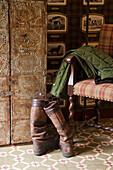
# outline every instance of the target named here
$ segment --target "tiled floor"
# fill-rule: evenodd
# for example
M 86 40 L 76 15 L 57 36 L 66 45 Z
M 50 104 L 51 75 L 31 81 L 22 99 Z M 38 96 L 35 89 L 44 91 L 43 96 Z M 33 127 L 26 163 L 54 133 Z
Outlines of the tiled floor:
M 15 170 L 68 170 L 113 170 L 113 133 L 106 131 L 106 132 L 101 129 L 89 128 L 90 127 L 85 127 L 80 130 L 78 130 L 74 138 L 74 146 L 75 156 L 70 158 L 66 158 L 62 156 L 62 153 L 60 149 L 55 150 L 48 153 L 42 156 L 35 156 L 33 152 L 33 148 L 32 144 L 28 145 L 13 146 L 5 147 L 0 147 L 0 169 Z M 109 126 L 113 126 L 113 119 L 107 119 L 104 125 Z

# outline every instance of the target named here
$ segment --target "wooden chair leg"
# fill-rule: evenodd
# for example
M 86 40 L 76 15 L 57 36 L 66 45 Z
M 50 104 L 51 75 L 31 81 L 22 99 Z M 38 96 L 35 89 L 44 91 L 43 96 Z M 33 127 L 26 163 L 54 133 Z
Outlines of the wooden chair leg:
M 93 120 L 95 120 L 95 124 L 87 123 L 88 126 L 98 128 L 99 130 L 99 128 L 104 130 L 108 130 L 112 132 L 113 132 L 113 128 L 111 127 L 106 127 L 98 124 L 100 117 L 100 113 L 98 103 L 98 99 L 96 99 L 95 102 L 95 110 L 94 114 L 96 114 L 93 116 L 97 117 Z
M 73 110 L 74 105 L 73 96 L 70 96 L 69 99 L 70 104 L 69 107 L 69 125 L 72 130 L 73 136 L 75 135 L 75 130 L 80 128 L 84 126 L 85 125 L 92 127 L 98 128 L 99 130 L 99 128 L 104 130 L 108 130 L 112 132 L 113 132 L 113 128 L 111 127 L 107 127 L 99 125 L 98 123 L 100 116 L 100 114 L 98 106 L 98 100 L 95 101 L 96 105 L 95 106 L 95 110 L 94 117 L 93 117 L 90 119 L 82 122 L 84 123 L 80 124 L 77 128 L 75 125 L 74 116 L 74 108 Z M 92 122 L 94 119 L 95 123 L 91 124 L 93 123 L 89 123 Z
M 73 100 L 73 96 L 70 96 L 69 99 L 70 104 L 69 107 L 69 125 L 72 130 L 72 133 L 74 136 L 75 132 L 75 127 L 74 114 L 74 109 L 73 108 L 74 104 Z
M 98 103 L 98 99 L 96 99 L 95 102 L 95 110 L 94 114 L 96 117 L 95 122 L 97 125 L 100 118 L 100 113 Z

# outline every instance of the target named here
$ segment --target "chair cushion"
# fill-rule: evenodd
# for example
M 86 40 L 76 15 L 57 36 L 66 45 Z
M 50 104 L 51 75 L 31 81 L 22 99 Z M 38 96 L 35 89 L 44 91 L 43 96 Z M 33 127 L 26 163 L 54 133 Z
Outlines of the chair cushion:
M 99 43 L 98 48 L 110 56 L 113 57 L 113 24 L 103 24 L 101 27 L 100 35 L 99 39 Z
M 92 98 L 98 99 L 102 100 L 109 101 L 113 102 L 113 83 L 108 83 L 96 85 L 94 81 L 94 79 L 87 79 L 89 80 L 85 80 L 78 82 L 74 85 L 73 94 L 75 95 L 87 97 Z

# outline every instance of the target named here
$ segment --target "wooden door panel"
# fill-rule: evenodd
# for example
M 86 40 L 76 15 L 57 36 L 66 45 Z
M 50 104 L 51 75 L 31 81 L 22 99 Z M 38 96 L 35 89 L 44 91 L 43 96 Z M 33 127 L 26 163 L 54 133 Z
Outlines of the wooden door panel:
M 0 28 L 0 54 L 9 54 L 9 37 L 7 25 L 5 26 L 7 27 Z M 7 59 L 7 55 L 5 55 L 3 57 L 5 61 Z M 6 20 L 6 22 L 7 22 L 7 21 Z M 6 29 L 7 29 L 7 30 L 6 31 Z
M 18 54 L 17 58 L 15 58 L 12 62 L 12 75 L 13 75 L 17 76 L 15 75 L 25 74 L 29 74 L 37 72 L 41 72 L 42 68 L 42 60 L 40 59 L 43 59 L 39 56 L 37 56 L 36 52 L 32 52 L 34 53 L 24 53 L 26 54 L 22 53 Z
M 5 145 L 10 143 L 10 113 L 9 92 L 9 39 L 8 22 L 8 2 L 4 0 L 3 0 L 1 1 L 0 2 L 0 145 Z
M 5 75 L 9 75 L 9 66 L 8 68 L 9 64 L 9 37 L 8 22 L 8 5 L 7 1 L 3 0 L 5 1 L 0 1 L 0 76 Z
M 5 75 L 8 76 L 9 74 L 9 37 L 8 22 L 8 5 L 7 1 L 3 0 L 5 1 L 0 1 L 0 77 Z
M 41 73 L 29 75 L 24 75 L 16 76 L 12 78 L 12 91 L 14 91 L 14 96 L 13 94 L 12 98 L 17 99 L 28 99 L 37 98 L 44 97 L 45 95 L 45 86 L 44 84 L 45 78 L 43 74 L 43 72 L 41 72 Z M 43 84 L 41 83 L 44 82 Z
M 45 32 L 45 6 L 43 1 L 29 1 L 25 0 L 21 1 L 12 0 L 10 3 L 10 21 L 11 27 L 10 25 L 11 31 L 10 29 L 11 37 L 11 89 L 14 93 L 11 98 L 12 106 L 12 143 L 27 142 L 31 141 L 30 130 L 30 112 L 31 102 L 32 98 L 44 98 L 46 93 L 45 82 L 46 60 L 45 47 L 46 43 Z
M 12 114 L 13 112 L 12 117 L 13 115 L 12 124 L 12 143 L 22 143 L 26 142 L 31 141 L 30 128 L 30 120 L 29 120 L 31 108 L 31 100 L 13 100 L 12 103 L 13 103 L 12 106 Z
M 8 79 L 10 78 L 6 77 L 0 77 L 0 101 L 4 100 L 8 101 L 6 100 L 9 100 L 9 92 Z
M 7 18 L 8 14 L 8 4 L 7 0 L 1 0 L 0 3 L 0 29 L 4 29 L 4 27 L 6 32 L 7 32 L 6 28 L 8 25 L 7 26 L 8 22 L 8 16 Z
M 34 26 L 32 27 L 36 26 L 40 18 L 41 20 L 45 18 L 43 16 L 41 19 L 42 14 L 43 15 L 42 11 L 43 12 L 42 10 L 44 10 L 44 4 L 43 0 L 42 2 L 37 2 L 33 0 L 10 0 L 11 4 L 11 12 L 13 12 L 14 16 L 13 14 L 14 18 L 13 16 L 12 21 L 15 26 L 17 25 L 21 25 L 22 27 L 22 24 L 24 28 L 26 23 L 31 25 L 29 26 L 31 27 Z M 42 21 L 41 24 L 42 25 Z M 42 28 L 42 26 L 40 27 Z
M 0 77 L 3 76 L 8 76 L 9 74 L 9 61 L 8 57 L 9 57 L 8 53 L 3 53 L 5 54 L 1 53 L 1 49 L 0 51 Z M 5 50 L 6 50 L 6 49 L 5 48 Z M 8 50 L 8 49 L 7 48 L 7 50 Z
M 13 119 L 12 126 L 12 144 L 17 143 L 21 143 L 30 142 L 31 141 L 30 128 L 29 123 L 30 125 L 29 119 L 25 120 L 25 117 L 24 119 L 20 119 L 20 120 Z
M 13 102 L 13 114 L 12 114 L 14 118 L 15 119 L 19 120 L 20 119 L 25 119 L 23 118 L 28 119 L 29 119 L 29 116 L 31 108 L 31 100 L 16 100 L 14 101 Z
M 2 100 L 4 101 L 0 101 L 0 145 L 3 145 L 10 144 L 10 122 L 9 107 L 9 100 Z
M 46 49 L 45 51 L 46 44 L 45 31 L 46 33 L 45 26 L 45 20 L 46 12 L 45 7 L 43 1 L 13 0 L 1 0 L 0 3 L 0 109 L 0 145 L 10 144 L 10 134 L 13 142 L 11 143 L 27 142 L 31 141 L 30 132 L 30 121 L 31 99 L 34 98 L 44 98 L 46 91 L 45 85 L 46 59 Z M 11 129 L 10 128 L 10 103 L 11 107 Z M 9 42 L 9 36 L 11 41 Z M 11 51 L 11 57 L 9 55 Z M 10 129 L 12 133 L 11 135 L 10 133 Z M 9 18 L 8 15 L 8 10 L 9 12 Z M 10 22 L 8 20 L 10 17 Z M 11 24 L 9 28 L 9 23 Z M 8 44 L 11 42 L 10 46 Z M 13 96 L 11 98 L 9 96 Z

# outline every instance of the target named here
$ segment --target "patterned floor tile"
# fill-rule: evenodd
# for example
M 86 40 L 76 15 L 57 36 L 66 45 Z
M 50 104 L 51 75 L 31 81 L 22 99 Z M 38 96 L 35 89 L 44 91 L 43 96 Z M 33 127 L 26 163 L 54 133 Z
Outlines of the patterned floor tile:
M 81 169 L 74 167 L 76 166 L 71 166 L 67 169 L 70 170 L 79 170 Z
M 9 156 L 5 158 L 4 163 L 5 165 L 9 165 L 10 166 L 14 164 L 15 164 L 15 160 L 13 160 L 13 158 Z
M 33 144 L 27 145 L 12 146 L 6 147 L 0 147 L 0 170 L 5 170 L 3 169 L 10 170 L 62 170 L 113 170 L 113 133 L 111 132 L 101 130 L 103 129 L 98 129 L 86 127 L 83 127 L 83 128 L 76 131 L 76 134 L 74 138 L 74 154 L 76 155 L 70 158 L 65 158 L 62 154 L 61 150 L 59 149 L 54 150 L 50 152 L 49 150 L 47 154 L 40 156 L 35 156 L 33 150 Z M 113 127 L 113 119 L 109 119 L 105 120 L 100 123 L 103 123 L 103 125 L 109 125 Z
M 0 162 L 0 167 L 5 165 L 4 161 L 5 160 L 0 158 L 1 159 Z
M 104 153 L 102 153 L 98 155 L 98 158 L 100 158 L 104 160 L 108 159 L 110 156 L 111 155 Z
M 96 166 L 97 170 L 109 170 L 113 170 L 113 169 L 111 169 L 111 167 L 106 166 L 108 165 L 99 164 L 94 165 Z
M 100 170 L 96 167 L 98 166 L 93 165 L 89 165 L 88 167 L 87 165 L 87 170 Z
M 77 165 L 76 161 L 75 163 L 71 161 L 66 163 L 65 162 L 65 166 L 69 169 L 71 169 L 71 167 L 75 167 Z
M 38 169 L 30 166 L 25 169 L 27 170 L 38 170 Z
M 57 170 L 68 170 L 68 169 L 64 163 L 59 163 L 59 162 L 52 168 L 55 168 Z

